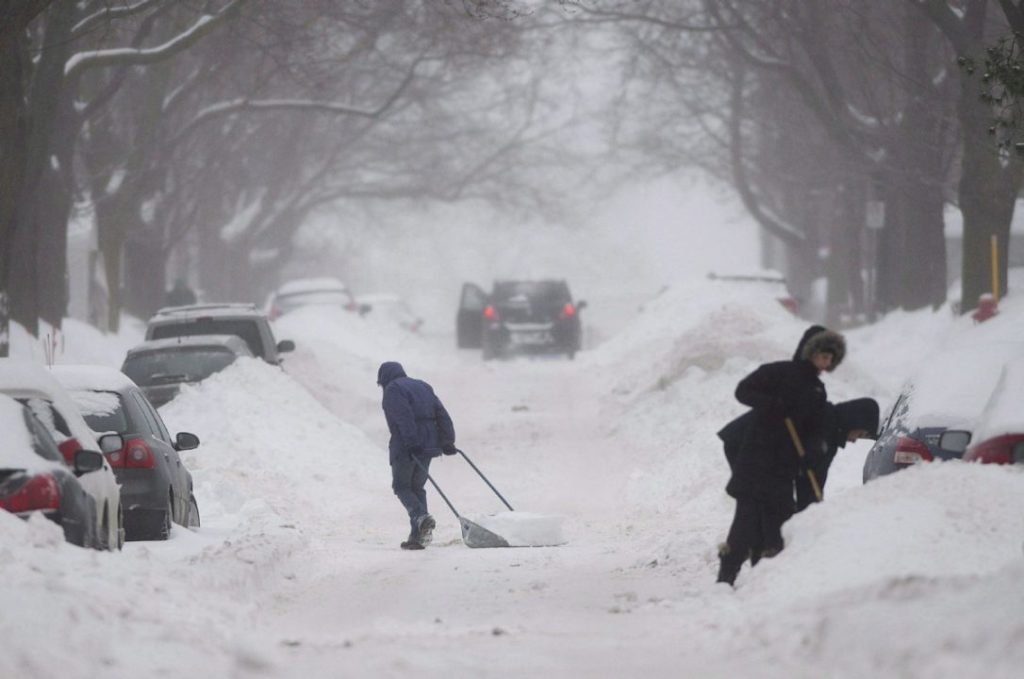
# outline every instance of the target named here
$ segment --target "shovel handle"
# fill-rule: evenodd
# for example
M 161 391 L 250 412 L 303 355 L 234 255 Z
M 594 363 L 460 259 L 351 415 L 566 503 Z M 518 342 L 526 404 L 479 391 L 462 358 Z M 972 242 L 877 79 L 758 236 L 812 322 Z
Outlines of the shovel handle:
M 512 507 L 495 487 L 487 478 L 476 466 L 462 450 L 456 448 L 456 450 L 476 472 L 511 512 L 515 510 Z
M 410 455 L 411 458 L 419 468 L 426 473 L 428 479 L 457 518 L 462 519 L 461 516 L 435 481 L 421 462 L 414 455 Z
M 784 422 L 799 456 L 802 460 L 806 458 L 806 453 L 797 432 L 794 424 L 791 418 L 785 417 Z M 808 468 L 806 474 L 811 485 L 817 502 L 823 502 L 823 495 L 814 471 Z

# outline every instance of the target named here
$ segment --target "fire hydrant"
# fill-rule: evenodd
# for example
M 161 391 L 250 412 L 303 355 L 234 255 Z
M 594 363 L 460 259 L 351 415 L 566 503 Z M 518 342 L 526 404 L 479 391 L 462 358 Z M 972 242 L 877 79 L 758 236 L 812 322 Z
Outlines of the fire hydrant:
M 998 304 L 993 295 L 989 293 L 984 293 L 979 298 L 977 308 L 972 315 L 972 317 L 976 323 L 981 323 L 993 317 L 998 314 Z

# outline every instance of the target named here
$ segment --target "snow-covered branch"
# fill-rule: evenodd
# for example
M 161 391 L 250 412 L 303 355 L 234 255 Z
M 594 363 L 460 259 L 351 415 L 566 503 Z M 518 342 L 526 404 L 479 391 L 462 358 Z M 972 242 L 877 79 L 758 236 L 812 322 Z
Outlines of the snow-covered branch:
M 98 26 L 103 25 L 110 21 L 127 17 L 146 10 L 166 0 L 142 0 L 132 5 L 116 7 L 105 7 L 84 18 L 72 28 L 72 37 L 77 38 L 83 36 Z
M 233 14 L 246 0 L 233 0 L 216 14 L 202 15 L 190 28 L 163 44 L 152 48 L 119 48 L 81 52 L 72 56 L 65 65 L 65 76 L 69 79 L 75 78 L 87 69 L 119 66 L 142 65 L 156 63 L 173 56 L 196 43 L 211 32 Z

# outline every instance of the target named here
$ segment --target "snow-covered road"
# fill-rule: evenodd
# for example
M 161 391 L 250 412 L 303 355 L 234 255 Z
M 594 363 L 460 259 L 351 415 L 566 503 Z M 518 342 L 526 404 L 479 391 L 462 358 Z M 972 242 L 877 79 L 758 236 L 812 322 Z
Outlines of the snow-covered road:
M 741 574 L 736 590 L 715 583 L 716 548 L 731 520 L 732 503 L 722 491 L 727 470 L 714 431 L 741 410 L 731 395 L 736 381 L 760 362 L 786 356 L 804 327 L 766 297 L 716 289 L 662 294 L 627 329 L 573 361 L 544 359 L 483 362 L 476 352 L 454 350 L 450 335 L 409 338 L 354 317 L 301 311 L 282 318 L 275 331 L 299 344 L 283 372 L 256 361 L 243 362 L 186 392 L 161 411 L 173 431 L 194 431 L 204 443 L 188 457 L 205 523 L 196 533 L 177 528 L 167 543 L 130 543 L 121 554 L 100 554 L 66 546 L 50 523 L 0 516 L 0 546 L 5 564 L 0 604 L 8 613 L 0 622 L 0 676 L 123 677 L 178 675 L 233 677 L 737 676 L 1016 677 L 1024 663 L 1024 474 L 1021 470 L 948 463 L 910 470 L 862 487 L 859 479 L 866 443 L 842 450 L 830 475 L 826 500 L 786 524 L 787 548 L 780 557 Z M 407 526 L 404 512 L 390 491 L 385 428 L 374 380 L 381 360 L 402 360 L 410 374 L 431 381 L 455 419 L 459 443 L 517 510 L 562 516 L 567 543 L 558 547 L 470 550 L 462 544 L 456 519 L 431 490 L 431 508 L 438 521 L 434 545 L 419 553 L 399 550 Z M 922 314 L 914 325 L 901 318 L 850 336 L 851 358 L 825 381 L 834 400 L 869 394 L 886 403 L 920 346 L 906 346 L 908 326 L 934 337 L 953 321 Z M 438 459 L 431 471 L 460 511 L 471 516 L 504 510 L 497 498 L 459 457 Z

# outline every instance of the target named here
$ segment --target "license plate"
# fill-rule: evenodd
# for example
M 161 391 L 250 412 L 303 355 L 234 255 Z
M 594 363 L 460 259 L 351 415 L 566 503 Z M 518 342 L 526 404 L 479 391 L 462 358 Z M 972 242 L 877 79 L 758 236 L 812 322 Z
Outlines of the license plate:
M 546 331 L 532 331 L 530 332 L 519 332 L 513 335 L 513 339 L 516 343 L 532 345 L 549 344 L 552 340 L 550 333 Z

